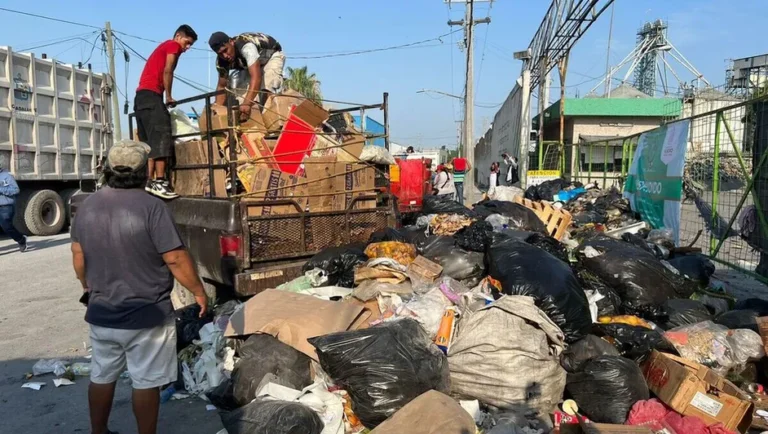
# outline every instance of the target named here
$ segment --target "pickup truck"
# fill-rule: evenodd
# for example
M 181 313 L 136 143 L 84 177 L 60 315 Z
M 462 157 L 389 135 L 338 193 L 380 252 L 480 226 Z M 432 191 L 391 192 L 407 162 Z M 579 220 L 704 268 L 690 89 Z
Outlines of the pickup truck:
M 343 211 L 307 212 L 297 201 L 289 199 L 269 200 L 245 200 L 239 197 L 223 197 L 209 181 L 208 196 L 182 196 L 167 203 L 171 211 L 183 240 L 197 264 L 198 270 L 209 294 L 225 298 L 250 296 L 303 275 L 301 268 L 310 257 L 328 247 L 367 241 L 372 233 L 395 225 L 397 221 L 396 201 L 389 196 L 388 185 L 382 186 L 381 181 L 388 182 L 388 176 L 377 177 L 378 192 L 354 198 Z M 210 123 L 212 100 L 218 93 L 212 92 L 176 102 L 180 104 L 204 101 L 208 119 L 207 150 L 209 156 L 219 150 L 211 137 L 215 132 L 229 131 L 229 139 L 235 141 L 238 118 L 234 109 L 229 110 L 227 125 L 233 127 L 215 131 Z M 175 166 L 174 171 L 208 169 L 210 181 L 216 169 L 229 169 L 229 185 L 237 185 L 235 146 L 230 146 L 230 163 Z M 292 206 L 296 211 L 279 215 L 257 216 L 248 210 L 265 206 Z M 334 113 L 381 109 L 387 114 L 386 93 L 383 103 L 328 111 Z M 73 218 L 80 203 L 88 196 L 85 192 L 73 196 L 70 207 Z M 376 200 L 376 208 L 362 209 L 355 204 L 367 200 Z M 181 297 L 187 291 L 174 291 L 174 297 Z M 135 117 L 131 114 L 128 122 L 133 126 Z M 190 300 L 180 300 L 182 306 Z M 182 138 L 192 133 L 173 137 Z

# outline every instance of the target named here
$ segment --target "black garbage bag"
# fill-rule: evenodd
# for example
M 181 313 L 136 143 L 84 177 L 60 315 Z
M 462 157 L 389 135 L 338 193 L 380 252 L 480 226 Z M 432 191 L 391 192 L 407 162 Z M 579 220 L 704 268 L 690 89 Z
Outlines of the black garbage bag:
M 604 224 L 607 220 L 605 216 L 601 214 L 596 211 L 583 211 L 573 215 L 572 221 L 575 225 L 580 226 L 590 224 Z
M 410 226 L 399 229 L 399 231 L 403 238 L 403 242 L 414 245 L 419 251 L 426 243 L 428 236 L 426 233 L 425 229 L 414 226 Z
M 577 255 L 582 266 L 596 275 L 618 293 L 622 300 L 622 307 L 628 313 L 655 320 L 664 316 L 662 305 L 665 301 L 674 298 L 687 298 L 691 296 L 698 285 L 673 272 L 652 254 L 632 244 L 600 235 L 587 238 L 577 249 Z
M 668 263 L 678 270 L 681 274 L 686 276 L 691 280 L 698 282 L 703 287 L 707 287 L 710 281 L 710 277 L 715 273 L 715 264 L 705 256 L 700 254 L 694 255 L 688 255 L 678 256 L 668 259 Z
M 567 264 L 570 264 L 568 252 L 564 244 L 560 243 L 559 241 L 552 237 L 538 233 L 534 233 L 525 239 L 525 242 L 540 248 L 546 251 Z
M 649 390 L 641 370 L 637 364 L 631 360 L 618 356 L 602 355 L 591 359 L 582 364 L 577 372 L 567 374 L 566 390 L 576 402 L 581 410 L 594 422 L 602 423 L 625 424 L 629 411 L 636 402 L 649 399 Z
M 485 219 L 491 215 L 498 214 L 503 216 L 509 219 L 508 228 L 534 232 L 547 233 L 546 227 L 539 217 L 530 209 L 520 204 L 506 201 L 500 201 L 492 200 L 481 203 L 474 207 L 474 211 L 480 218 Z
M 329 279 L 328 285 L 332 285 L 350 288 L 354 287 L 354 272 L 356 267 L 366 262 L 368 258 L 364 251 L 366 246 L 353 244 L 351 245 L 326 248 L 311 258 L 301 269 L 305 272 L 317 268 L 324 270 L 327 274 Z
M 665 302 L 663 306 L 668 318 L 666 322 L 662 325 L 666 330 L 685 325 L 693 324 L 705 321 L 711 320 L 712 316 L 706 306 L 699 301 L 688 299 L 673 299 Z
M 348 392 L 351 398 L 353 411 L 367 428 L 374 428 L 422 393 L 433 389 L 445 393 L 450 392 L 450 376 L 447 358 L 432 341 L 418 322 L 409 318 L 384 323 L 367 329 L 335 333 L 309 339 L 310 343 L 316 348 L 320 363 L 325 372 L 329 374 L 336 384 Z
M 598 277 L 581 266 L 579 263 L 573 264 L 574 273 L 580 285 L 584 291 L 596 291 L 605 297 L 596 303 L 598 308 L 598 317 L 603 316 L 611 316 L 623 314 L 622 306 L 622 300 L 615 290 L 610 287 Z
M 649 253 L 653 254 L 658 257 L 657 253 L 654 249 L 654 245 L 638 235 L 630 233 L 624 233 L 621 237 L 622 240 L 627 242 Z
M 732 310 L 721 314 L 715 317 L 713 321 L 730 329 L 749 329 L 755 332 L 759 333 L 759 330 L 757 322 L 757 318 L 761 316 L 761 312 L 755 309 L 741 309 L 739 310 Z
M 234 384 L 231 379 L 227 379 L 212 390 L 205 394 L 209 401 L 220 410 L 227 411 L 232 411 L 239 407 L 234 397 Z
M 546 181 L 536 186 L 532 186 L 527 189 L 525 193 L 525 198 L 536 201 L 544 200 L 548 201 L 552 201 L 554 196 L 571 184 L 563 178 L 559 178 L 552 180 Z
M 737 301 L 734 306 L 734 309 L 740 310 L 745 309 L 752 309 L 760 313 L 760 316 L 768 316 L 768 301 L 762 299 L 754 298 L 750 298 Z
M 404 235 L 396 229 L 387 227 L 383 230 L 377 231 L 371 234 L 368 241 L 368 244 L 390 241 L 402 242 L 406 242 Z
M 241 347 L 239 353 L 240 359 L 233 372 L 232 377 L 234 400 L 238 406 L 242 406 L 255 399 L 260 385 L 272 382 L 295 389 L 300 390 L 312 383 L 310 371 L 310 358 L 304 354 L 285 344 L 268 334 L 257 334 L 249 337 Z M 267 382 L 263 380 L 267 377 Z
M 587 334 L 592 323 L 587 299 L 570 267 L 544 250 L 502 234 L 494 233 L 492 243 L 486 254 L 489 275 L 501 282 L 503 294 L 532 296 L 537 304 L 564 333 L 566 342 L 574 342 Z M 494 297 L 498 298 L 502 295 L 495 292 Z
M 653 350 L 657 350 L 669 353 L 678 354 L 677 350 L 664 337 L 659 331 L 648 329 L 644 327 L 618 323 L 604 324 L 593 324 L 593 333 L 598 336 L 611 338 L 615 346 L 619 351 L 622 356 L 632 359 L 639 363 L 647 358 Z
M 475 213 L 471 210 L 463 205 L 451 199 L 441 196 L 429 195 L 424 197 L 422 213 L 426 215 L 435 214 L 457 214 L 469 217 L 476 217 Z
M 443 267 L 443 275 L 450 277 L 461 282 L 469 287 L 475 287 L 485 276 L 485 266 L 483 253 L 468 251 L 456 246 L 454 238 L 445 236 L 433 236 L 428 238 L 426 243 L 421 250 L 421 254 L 426 258 L 438 264 Z
M 583 363 L 593 358 L 604 355 L 615 356 L 619 356 L 620 354 L 616 347 L 604 340 L 594 335 L 588 335 L 578 341 L 570 345 L 560 356 L 560 365 L 568 372 L 578 372 Z
M 493 232 L 493 228 L 491 224 L 483 220 L 478 220 L 480 221 L 473 222 L 470 226 L 463 228 L 457 232 L 454 236 L 455 241 L 457 246 L 469 251 L 484 253 L 488 246 L 491 240 L 491 236 Z
M 194 304 L 175 311 L 176 320 L 177 346 L 177 352 L 192 344 L 194 340 L 200 339 L 199 330 L 206 324 L 213 321 L 213 316 L 210 311 L 201 318 L 200 315 L 200 305 Z
M 258 399 L 242 407 L 230 412 L 223 412 L 220 416 L 224 427 L 229 434 L 321 434 L 324 424 L 316 412 L 302 404 L 293 402 Z

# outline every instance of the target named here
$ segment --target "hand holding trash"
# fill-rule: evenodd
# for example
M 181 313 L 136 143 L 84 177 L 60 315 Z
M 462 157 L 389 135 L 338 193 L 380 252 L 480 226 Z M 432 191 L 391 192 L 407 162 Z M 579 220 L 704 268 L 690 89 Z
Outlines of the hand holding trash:
M 207 296 L 204 292 L 200 295 L 195 295 L 195 299 L 196 303 L 200 306 L 200 309 L 199 318 L 203 318 L 207 313 L 208 300 Z

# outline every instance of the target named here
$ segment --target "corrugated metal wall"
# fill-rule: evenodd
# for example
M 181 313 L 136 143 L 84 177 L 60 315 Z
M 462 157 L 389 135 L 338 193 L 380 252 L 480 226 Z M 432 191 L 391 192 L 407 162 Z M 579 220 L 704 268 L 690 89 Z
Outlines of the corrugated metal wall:
M 518 161 L 522 161 L 520 150 L 522 130 L 523 91 L 518 81 L 494 117 L 493 124 L 477 144 L 475 150 L 475 163 L 477 171 L 477 184 L 480 189 L 488 188 L 488 181 L 491 163 L 495 161 L 502 162 L 501 154 L 505 153 L 517 157 Z

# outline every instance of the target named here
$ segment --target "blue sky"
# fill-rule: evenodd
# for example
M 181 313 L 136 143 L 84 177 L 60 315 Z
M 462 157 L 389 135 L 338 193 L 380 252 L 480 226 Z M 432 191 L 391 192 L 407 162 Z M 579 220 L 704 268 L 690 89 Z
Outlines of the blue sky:
M 168 39 L 179 24 L 188 23 L 201 35 L 195 49 L 183 55 L 176 73 L 202 84 L 215 83 L 212 60 L 207 51 L 207 37 L 217 29 L 232 34 L 251 30 L 269 33 L 280 41 L 288 57 L 288 66 L 307 66 L 320 78 L 325 99 L 371 104 L 380 101 L 383 91 L 389 91 L 391 136 L 396 142 L 427 146 L 456 143 L 457 121 L 461 119 L 461 101 L 435 94 L 416 93 L 425 88 L 461 95 L 464 77 L 464 53 L 457 48 L 461 33 L 410 48 L 361 55 L 319 59 L 298 59 L 290 57 L 323 55 L 333 52 L 372 49 L 432 39 L 451 31 L 446 20 L 463 18 L 463 7 L 455 4 L 451 10 L 440 0 L 389 0 L 384 2 L 341 0 L 324 1 L 296 0 L 260 7 L 265 2 L 252 2 L 255 6 L 231 11 L 227 5 L 240 3 L 184 2 L 114 0 L 110 2 L 87 0 L 68 2 L 49 0 L 26 1 L 4 0 L 1 6 L 98 26 L 110 19 L 113 29 L 155 40 Z M 714 84 L 724 83 L 725 59 L 768 53 L 764 35 L 764 0 L 616 0 L 611 62 L 617 64 L 633 47 L 638 27 L 646 20 L 668 20 L 670 41 Z M 476 27 L 476 102 L 487 107 L 502 103 L 520 72 L 521 63 L 512 59 L 512 52 L 526 49 L 548 6 L 550 0 L 497 0 L 490 9 L 488 3 L 478 3 L 475 15 L 479 18 L 489 14 L 493 23 Z M 571 55 L 567 84 L 569 96 L 586 94 L 604 74 L 610 12 L 606 12 L 578 43 Z M 92 41 L 96 34 L 86 35 L 94 30 L 0 11 L 0 44 L 20 49 L 75 35 Z M 34 50 L 71 64 L 87 59 L 92 43 L 76 39 L 64 43 Z M 127 94 L 131 104 L 143 62 L 133 56 L 129 66 Z M 476 107 L 476 136 L 492 120 L 497 108 Z M 156 44 L 125 36 L 123 41 L 147 57 Z M 107 70 L 104 58 L 97 48 L 90 61 L 97 72 Z M 176 99 L 197 94 L 196 90 L 177 82 L 174 92 Z M 123 56 L 117 62 L 118 85 L 126 92 Z M 560 90 L 552 89 L 554 101 Z M 125 98 L 120 96 L 121 110 Z

